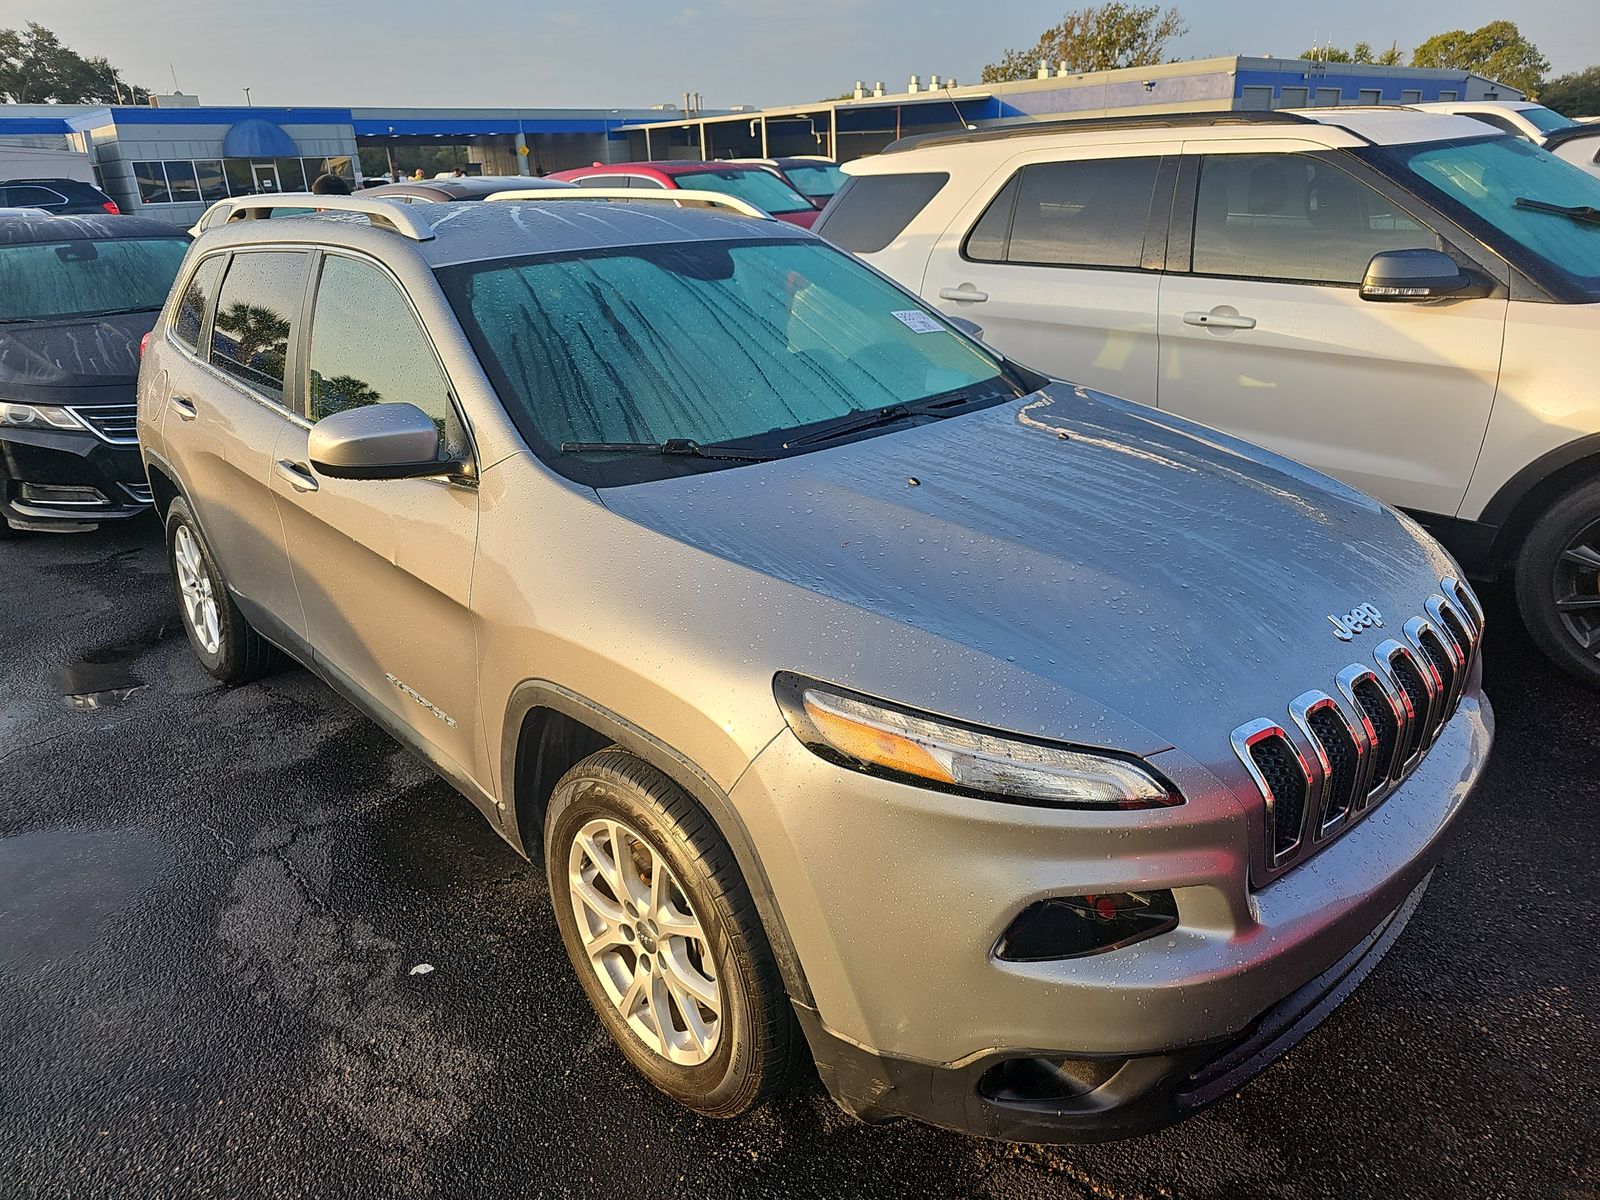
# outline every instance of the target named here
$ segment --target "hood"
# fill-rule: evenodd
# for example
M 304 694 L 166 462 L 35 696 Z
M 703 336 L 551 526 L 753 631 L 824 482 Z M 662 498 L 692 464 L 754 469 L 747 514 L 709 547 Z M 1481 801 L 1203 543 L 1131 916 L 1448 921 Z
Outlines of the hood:
M 158 312 L 137 313 L 35 324 L 0 325 L 0 398 L 46 403 L 87 402 L 92 398 L 105 402 L 131 402 L 139 368 L 139 341 L 154 327 Z M 91 396 L 62 394 L 91 389 Z
M 1289 701 L 1309 688 L 1331 689 L 1342 666 L 1364 660 L 1422 606 L 1454 564 L 1418 526 L 1380 503 L 1290 460 L 1154 409 L 1055 384 L 1021 401 L 779 461 L 606 490 L 601 497 L 610 510 L 651 530 L 749 569 L 967 648 L 1124 719 L 1206 761 L 1217 761 L 1233 728 L 1257 716 L 1284 717 Z M 985 709 L 981 679 L 951 678 L 940 697 L 896 695 L 863 676 L 839 678 L 839 663 L 875 657 L 868 647 L 834 655 L 834 681 L 959 717 Z M 1375 603 L 1387 626 L 1340 642 L 1328 618 Z M 835 649 L 848 635 L 834 623 L 814 640 Z M 801 630 L 792 669 L 806 671 L 810 643 Z

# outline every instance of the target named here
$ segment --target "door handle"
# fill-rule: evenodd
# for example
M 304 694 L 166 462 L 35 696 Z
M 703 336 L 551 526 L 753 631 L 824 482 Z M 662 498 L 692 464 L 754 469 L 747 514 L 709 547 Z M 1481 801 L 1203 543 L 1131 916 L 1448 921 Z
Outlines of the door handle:
M 319 482 L 306 466 L 285 460 L 280 460 L 275 463 L 275 472 L 285 480 L 298 492 L 307 493 L 319 490 Z
M 989 297 L 987 293 L 978 289 L 970 283 L 964 283 L 958 287 L 952 288 L 943 288 L 937 293 L 940 299 L 959 302 L 973 303 L 986 301 Z
M 1198 326 L 1237 329 L 1253 329 L 1257 324 L 1256 318 L 1240 315 L 1235 312 L 1214 310 L 1208 311 L 1193 310 L 1184 313 L 1182 319 L 1186 324 Z
M 191 421 L 197 418 L 198 410 L 193 401 L 186 397 L 173 393 L 169 397 L 169 402 L 180 418 L 185 421 Z

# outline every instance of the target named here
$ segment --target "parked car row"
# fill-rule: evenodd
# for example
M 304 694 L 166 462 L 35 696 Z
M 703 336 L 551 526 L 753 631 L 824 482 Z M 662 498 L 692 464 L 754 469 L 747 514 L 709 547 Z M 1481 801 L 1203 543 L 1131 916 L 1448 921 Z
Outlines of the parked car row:
M 422 195 L 232 199 L 202 220 L 144 350 L 136 431 L 193 651 L 213 677 L 235 685 L 296 659 L 426 760 L 547 875 L 556 922 L 585 995 L 626 1058 L 663 1091 L 705 1115 L 735 1117 L 777 1094 L 808 1059 L 844 1109 L 1037 1142 L 1119 1137 L 1171 1122 L 1230 1093 L 1296 1043 L 1376 965 L 1404 928 L 1487 761 L 1494 719 L 1481 687 L 1482 608 L 1455 561 L 1420 524 L 1363 491 L 1415 510 L 1439 534 L 1476 520 L 1493 563 L 1508 539 L 1525 608 L 1568 662 L 1599 602 L 1599 427 L 1581 368 L 1600 286 L 1588 178 L 1534 145 L 1440 114 L 1344 110 L 1315 114 L 1212 114 L 992 129 L 914 139 L 857 164 L 821 215 L 772 163 L 622 163 L 562 173 L 544 198 L 524 178 L 469 205 Z M 680 207 L 672 193 L 721 194 L 734 212 Z M 1489 518 L 1492 499 L 1516 484 L 1510 518 Z

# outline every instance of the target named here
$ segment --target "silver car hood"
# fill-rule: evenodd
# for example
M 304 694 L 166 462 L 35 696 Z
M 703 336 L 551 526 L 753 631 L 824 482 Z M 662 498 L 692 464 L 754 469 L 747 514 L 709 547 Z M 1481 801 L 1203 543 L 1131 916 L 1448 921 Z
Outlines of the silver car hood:
M 992 709 L 980 692 L 1000 678 L 1041 683 L 1039 704 L 1086 702 L 1212 762 L 1235 726 L 1257 716 L 1283 717 L 1289 700 L 1313 686 L 1329 690 L 1342 666 L 1371 659 L 1376 643 L 1399 630 L 1454 568 L 1448 556 L 1408 518 L 1326 476 L 1229 436 L 1149 408 L 1060 384 L 1020 401 L 784 460 L 605 490 L 602 502 L 624 518 L 730 562 L 975 651 L 996 664 L 989 678 L 942 678 L 939 697 L 898 695 L 896 699 L 960 716 Z M 792 669 L 807 671 L 817 655 L 832 661 L 838 683 L 838 663 L 871 657 L 871 649 L 839 652 L 851 633 L 832 622 L 823 650 L 798 630 Z M 1328 618 L 1364 603 L 1376 604 L 1389 626 L 1343 643 Z

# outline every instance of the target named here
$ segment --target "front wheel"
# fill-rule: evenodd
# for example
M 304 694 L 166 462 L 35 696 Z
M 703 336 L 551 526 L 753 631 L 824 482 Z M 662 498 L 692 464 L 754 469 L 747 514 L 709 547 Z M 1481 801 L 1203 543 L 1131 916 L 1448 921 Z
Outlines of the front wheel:
M 1517 558 L 1515 584 L 1520 613 L 1539 648 L 1570 674 L 1590 686 L 1600 687 L 1600 480 L 1578 487 L 1555 502 L 1531 529 Z
M 702 1115 L 725 1118 L 743 1114 L 781 1091 L 787 1083 L 801 1043 L 784 989 L 753 904 L 731 852 L 703 811 L 667 777 L 634 755 L 612 747 L 578 762 L 557 784 L 545 818 L 546 858 L 552 901 L 563 942 L 590 1002 L 626 1058 L 657 1088 Z

